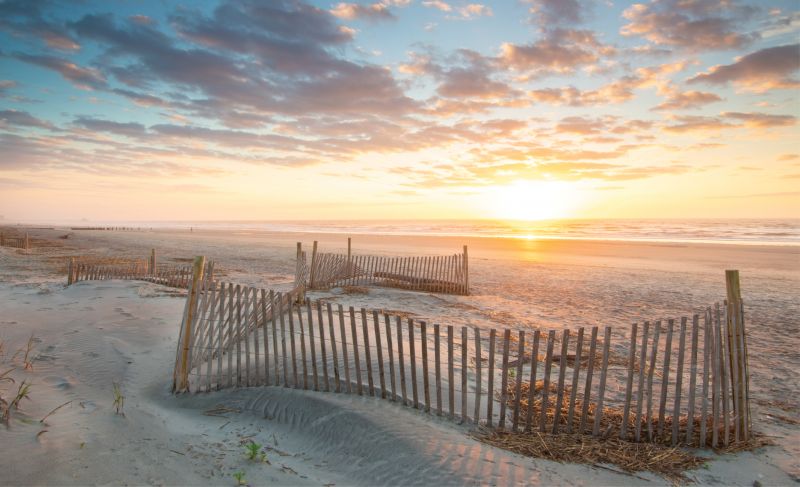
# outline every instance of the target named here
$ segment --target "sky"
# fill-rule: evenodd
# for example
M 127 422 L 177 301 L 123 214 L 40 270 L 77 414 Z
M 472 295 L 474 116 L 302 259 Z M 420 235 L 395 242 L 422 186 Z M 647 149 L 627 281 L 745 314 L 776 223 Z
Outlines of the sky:
M 6 222 L 31 221 L 365 219 L 735 218 L 800 218 L 800 10 L 796 1 L 680 0 L 621 1 L 547 0 L 460 1 L 456 0 L 380 0 L 353 2 L 300 0 L 126 1 L 0 0 L 0 214 Z

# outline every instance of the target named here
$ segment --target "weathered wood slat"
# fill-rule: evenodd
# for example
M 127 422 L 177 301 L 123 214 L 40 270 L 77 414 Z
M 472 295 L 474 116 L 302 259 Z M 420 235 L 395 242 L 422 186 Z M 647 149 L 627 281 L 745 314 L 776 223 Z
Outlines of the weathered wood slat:
M 627 430 L 630 414 L 630 409 L 632 393 L 635 364 L 636 354 L 636 343 L 638 327 L 638 323 L 634 323 L 631 328 L 629 347 L 628 365 L 626 387 L 625 400 L 622 425 L 620 431 L 620 438 L 625 439 L 627 436 Z
M 442 403 L 441 363 L 440 338 L 440 328 L 439 324 L 433 324 L 434 342 L 434 365 L 436 396 L 436 412 L 439 417 L 443 414 Z
M 710 309 L 706 309 L 704 313 L 704 319 L 703 334 L 704 338 L 703 349 L 703 377 L 701 393 L 701 406 L 700 427 L 699 432 L 700 436 L 698 444 L 701 448 L 707 445 L 707 415 L 708 405 L 709 383 L 709 376 L 711 369 L 710 363 L 711 345 L 711 336 Z
M 413 406 L 415 409 L 419 409 L 419 402 L 417 378 L 417 373 L 416 350 L 414 335 L 414 328 L 413 319 L 409 318 L 407 323 L 408 325 L 408 344 L 410 355 L 410 365 L 412 388 Z
M 420 322 L 421 349 L 423 372 L 423 396 L 425 404 L 424 408 L 426 412 L 430 412 L 431 408 L 430 388 L 429 379 L 429 370 L 427 344 L 427 326 L 425 321 Z
M 452 421 L 455 417 L 455 411 L 454 370 L 454 357 L 453 334 L 453 326 L 448 324 L 447 329 L 448 362 L 448 400 L 449 416 Z
M 487 426 L 491 428 L 493 425 L 493 406 L 495 401 L 494 394 L 495 357 L 496 343 L 496 329 L 490 329 L 489 334 L 489 346 L 487 388 Z
M 726 317 L 720 314 L 718 305 L 717 319 L 719 322 L 718 328 L 720 335 L 719 339 L 720 347 L 720 384 L 722 403 L 723 445 L 728 447 L 729 443 L 729 386 L 728 382 L 729 372 L 728 368 L 729 364 L 729 352 L 727 346 L 726 334 L 724 329 Z M 722 306 L 722 313 L 726 313 L 726 308 Z
M 591 389 L 593 378 L 593 374 L 596 351 L 598 327 L 596 326 L 592 328 L 590 343 L 589 359 L 587 366 L 587 371 L 584 390 L 580 426 L 578 433 L 585 434 L 587 426 L 590 401 L 591 397 Z
M 593 433 L 596 436 L 600 434 L 600 426 L 602 421 L 606 383 L 611 336 L 611 327 L 606 327 L 604 335 L 603 352 L 603 360 L 601 370 L 597 405 L 595 413 L 595 419 Z
M 384 318 L 388 357 L 391 392 L 391 401 L 397 401 L 396 382 L 395 375 L 393 342 L 390 318 L 388 314 L 384 314 Z
M 320 340 L 320 347 L 322 367 L 322 373 L 324 380 L 324 389 L 327 393 L 331 391 L 327 355 L 326 344 L 325 329 L 323 315 L 323 302 L 318 300 L 317 303 L 317 318 Z
M 355 312 L 352 306 L 349 309 L 350 322 L 352 335 L 352 344 L 354 361 L 356 386 L 358 395 L 363 395 L 363 389 L 361 371 L 361 365 L 360 361 L 358 340 L 357 333 L 357 328 L 355 318 Z
M 540 338 L 540 330 L 534 330 L 533 339 L 533 343 L 531 353 L 531 367 L 529 381 L 529 387 L 527 399 L 528 407 L 526 412 L 525 427 L 525 432 L 530 432 L 533 427 L 534 417 L 533 419 L 534 404 L 534 400 L 536 385 L 536 378 L 538 359 L 538 354 Z
M 657 433 L 659 438 L 663 438 L 665 425 L 665 420 L 666 406 L 669 382 L 671 356 L 672 354 L 672 339 L 674 328 L 674 320 L 669 318 L 668 324 L 662 373 L 662 380 L 660 394 L 660 399 L 658 415 L 658 422 Z
M 372 359 L 370 350 L 369 329 L 366 311 L 362 306 L 361 310 L 362 332 L 364 344 L 365 366 L 366 364 L 368 383 L 368 395 L 375 397 Z
M 555 331 L 551 329 L 548 333 L 546 355 L 544 365 L 544 369 L 542 393 L 541 407 L 539 423 L 539 432 L 546 432 L 547 416 L 547 412 L 549 401 L 550 381 L 553 353 L 555 338 Z
M 515 394 L 514 407 L 512 415 L 512 431 L 516 432 L 518 430 L 520 413 L 520 406 L 522 391 L 522 376 L 524 359 L 525 332 L 521 329 L 518 333 L 518 341 L 517 360 L 515 378 Z
M 345 375 L 345 384 L 347 393 L 352 393 L 352 383 L 350 373 L 349 360 L 347 346 L 347 335 L 342 305 L 340 303 L 337 308 L 340 327 L 340 336 L 342 351 L 342 356 Z
M 315 391 L 320 391 L 316 354 L 316 349 L 314 335 L 314 331 L 312 307 L 311 300 L 306 298 L 307 321 L 311 363 L 313 387 Z
M 466 423 L 468 420 L 468 397 L 467 393 L 468 381 L 468 346 L 467 339 L 468 341 L 467 328 L 462 325 L 461 362 L 461 417 L 462 423 Z
M 342 392 L 341 375 L 339 364 L 334 321 L 331 303 L 327 301 L 326 308 L 328 319 L 328 323 L 332 357 L 332 362 L 334 374 L 334 378 L 335 392 Z
M 304 391 L 309 389 L 308 374 L 308 367 L 305 331 L 302 315 L 302 311 L 304 302 L 298 302 L 295 307 L 297 312 L 297 321 L 300 332 L 300 348 L 301 354 L 302 376 L 302 383 Z
M 475 393 L 474 416 L 474 424 L 480 424 L 480 412 L 482 388 L 483 381 L 482 376 L 482 356 L 480 331 L 476 326 L 474 329 L 475 347 Z
M 508 397 L 508 390 L 507 392 L 508 382 L 509 356 L 510 342 L 510 330 L 504 330 L 503 343 L 503 349 L 501 385 L 500 416 L 498 425 L 500 429 L 504 429 L 506 420 L 506 408 Z
M 717 304 L 716 309 L 716 314 L 713 318 L 713 337 L 712 360 L 713 365 L 712 388 L 712 449 L 718 446 L 718 440 L 720 421 L 720 403 L 719 399 L 720 395 L 719 391 L 720 387 L 720 361 L 721 363 L 720 350 L 721 344 L 720 344 L 719 317 L 719 308 Z
M 643 416 L 643 399 L 646 371 L 647 349 L 649 333 L 649 322 L 645 320 L 643 328 L 642 339 L 640 350 L 640 356 L 637 388 L 634 438 L 637 443 L 641 438 L 641 431 Z
M 552 431 L 554 434 L 558 432 L 560 424 L 561 412 L 563 407 L 564 395 L 565 376 L 567 367 L 567 361 L 568 345 L 570 333 L 568 329 L 562 331 L 562 343 L 561 354 L 559 362 L 559 374 L 557 390 L 557 394 Z
M 373 324 L 375 336 L 379 379 L 380 392 L 381 398 L 387 398 L 387 391 L 385 377 L 383 351 L 379 316 L 377 310 L 373 310 Z
M 653 340 L 650 357 L 650 365 L 648 369 L 647 388 L 647 420 L 648 440 L 653 442 L 654 434 L 652 415 L 653 407 L 653 385 L 659 342 L 661 326 L 661 320 L 655 322 Z
M 236 332 L 236 323 L 234 320 L 234 301 L 237 293 L 235 291 L 236 289 L 231 282 L 229 286 L 228 328 L 227 332 L 228 336 L 227 345 L 228 362 L 227 379 L 227 386 L 230 387 L 233 385 L 233 365 L 232 361 L 233 355 L 233 337 Z
M 678 360 L 676 373 L 675 392 L 672 420 L 672 446 L 677 445 L 678 441 L 681 412 L 681 407 L 683 371 L 685 352 L 686 333 L 687 321 L 687 317 L 682 317 L 680 325 L 679 345 L 678 350 Z
M 402 330 L 402 320 L 400 316 L 396 316 L 397 341 L 399 370 L 400 376 L 401 392 L 402 400 L 404 405 L 408 405 L 407 394 L 406 377 L 404 363 L 404 356 Z
M 567 421 L 567 433 L 570 434 L 573 432 L 574 416 L 580 373 L 582 358 L 582 352 L 584 333 L 584 328 L 580 327 L 577 333 L 575 359 L 571 384 L 571 391 L 569 401 Z M 532 380 L 531 384 L 536 384 Z

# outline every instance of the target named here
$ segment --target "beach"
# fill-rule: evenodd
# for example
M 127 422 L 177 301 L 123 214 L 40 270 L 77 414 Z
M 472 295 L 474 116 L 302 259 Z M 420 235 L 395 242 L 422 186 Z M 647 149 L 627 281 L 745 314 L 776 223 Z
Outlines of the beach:
M 645 472 L 634 476 L 581 465 L 567 465 L 510 454 L 470 439 L 468 427 L 455 425 L 375 399 L 289 390 L 274 387 L 232 390 L 207 394 L 173 396 L 169 389 L 185 293 L 135 281 L 88 281 L 65 288 L 68 256 L 147 257 L 155 247 L 160 262 L 185 263 L 197 254 L 214 260 L 220 280 L 285 291 L 292 287 L 297 241 L 307 250 L 316 239 L 322 252 L 346 250 L 348 234 L 245 230 L 74 231 L 58 228 L 28 229 L 33 243 L 30 252 L 0 247 L 0 337 L 6 345 L 0 373 L 19 364 L 12 356 L 33 335 L 37 343 L 31 370 L 18 367 L 9 376 L 32 383 L 31 395 L 2 434 L 16 445 L 2 461 L 4 484 L 146 484 L 235 485 L 231 473 L 245 469 L 250 484 L 489 484 L 500 485 L 569 484 L 587 485 L 664 484 L 666 480 Z M 470 296 L 458 296 L 374 288 L 350 295 L 339 290 L 309 293 L 310 298 L 327 297 L 343 304 L 406 312 L 432 323 L 530 330 L 600 325 L 624 328 L 632 323 L 690 315 L 725 298 L 725 269 L 740 270 L 748 334 L 754 427 L 777 444 L 756 451 L 713 457 L 706 468 L 686 474 L 700 483 L 735 485 L 786 485 L 800 479 L 797 381 L 800 299 L 800 246 L 721 243 L 649 242 L 402 235 L 353 235 L 353 249 L 359 253 L 392 256 L 453 254 L 469 246 Z M 241 442 L 254 438 L 270 447 L 267 464 L 253 466 L 244 459 Z M 124 416 L 114 413 L 112 382 L 120 382 L 125 396 Z M 203 414 L 219 404 L 231 410 L 218 417 Z M 41 423 L 39 419 L 66 401 L 73 401 Z

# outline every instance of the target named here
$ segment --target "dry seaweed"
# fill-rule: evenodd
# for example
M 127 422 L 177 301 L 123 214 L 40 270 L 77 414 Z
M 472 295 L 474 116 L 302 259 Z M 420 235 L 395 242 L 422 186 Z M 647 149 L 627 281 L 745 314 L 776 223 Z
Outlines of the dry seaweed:
M 609 438 L 596 437 L 580 434 L 554 434 L 534 432 L 528 433 L 517 433 L 481 430 L 473 434 L 477 439 L 490 445 L 530 457 L 543 458 L 564 463 L 576 463 L 596 465 L 609 464 L 614 465 L 626 472 L 651 471 L 675 482 L 688 480 L 684 472 L 701 467 L 708 460 L 681 448 L 649 443 L 637 443 L 625 441 L 615 437 Z

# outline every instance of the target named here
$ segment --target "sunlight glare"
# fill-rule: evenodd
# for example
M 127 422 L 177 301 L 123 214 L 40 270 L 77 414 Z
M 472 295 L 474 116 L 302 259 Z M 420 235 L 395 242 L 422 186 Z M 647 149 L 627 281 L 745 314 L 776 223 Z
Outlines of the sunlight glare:
M 514 220 L 540 220 L 564 218 L 570 216 L 580 200 L 580 192 L 575 185 L 561 181 L 542 181 L 518 180 L 507 185 L 494 187 L 486 193 L 487 207 L 495 218 Z

